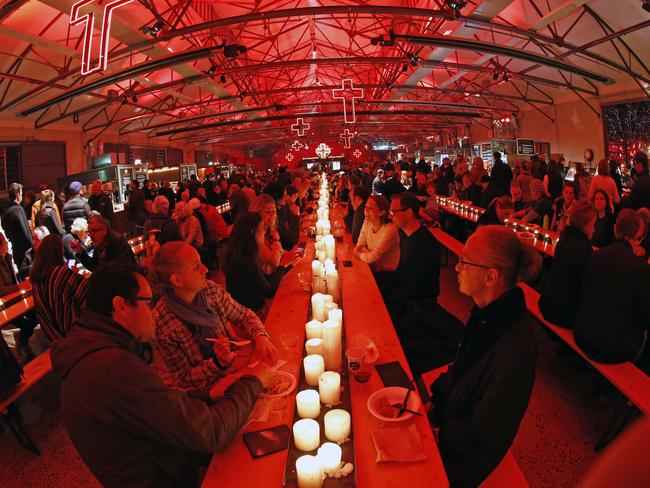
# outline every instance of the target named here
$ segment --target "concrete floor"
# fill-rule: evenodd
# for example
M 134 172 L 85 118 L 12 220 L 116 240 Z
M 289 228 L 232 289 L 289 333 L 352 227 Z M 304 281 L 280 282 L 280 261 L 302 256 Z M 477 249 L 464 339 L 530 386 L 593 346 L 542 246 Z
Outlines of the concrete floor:
M 538 327 L 539 357 L 536 383 L 530 404 L 514 444 L 513 452 L 531 487 L 574 487 L 597 456 L 592 448 L 613 413 L 613 408 L 624 401 L 617 392 L 609 390 L 596 401 L 586 392 L 596 376 L 577 355 L 551 340 L 542 329 Z M 99 486 L 81 460 L 69 440 L 61 422 L 58 397 L 58 381 L 50 375 L 24 397 L 20 404 L 27 428 L 42 451 L 41 457 L 36 457 L 19 445 L 8 430 L 0 434 L 0 483 L 4 488 L 43 487 L 90 488 Z M 456 274 L 450 266 L 441 272 L 441 304 L 464 322 L 468 317 L 472 302 L 458 292 Z

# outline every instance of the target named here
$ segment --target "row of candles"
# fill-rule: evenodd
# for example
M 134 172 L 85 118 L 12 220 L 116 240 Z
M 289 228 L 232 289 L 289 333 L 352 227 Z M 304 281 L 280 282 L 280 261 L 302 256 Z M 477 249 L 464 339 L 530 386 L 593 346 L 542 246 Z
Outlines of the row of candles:
M 441 196 L 436 196 L 436 203 L 453 211 L 461 216 L 475 220 L 484 212 L 484 209 L 477 207 L 465 202 Z
M 534 225 L 512 219 L 504 219 L 504 226 L 507 228 L 511 228 L 515 232 L 520 231 L 531 232 L 534 237 L 534 241 L 541 240 L 545 246 L 551 244 L 556 245 L 559 240 L 559 236 L 546 229 L 541 228 L 537 225 Z
M 352 472 L 353 466 L 349 463 L 342 466 L 342 450 L 340 446 L 349 439 L 351 428 L 351 415 L 343 409 L 333 409 L 324 414 L 324 436 L 329 441 L 322 444 L 320 424 L 315 420 L 321 414 L 321 405 L 334 406 L 340 402 L 342 357 L 342 334 L 343 312 L 339 307 L 340 297 L 339 281 L 335 263 L 335 241 L 331 233 L 331 225 L 329 221 L 329 192 L 324 174 L 321 178 L 321 187 L 316 228 L 317 233 L 315 246 L 317 259 L 312 262 L 312 280 L 314 293 L 311 298 L 312 319 L 305 324 L 306 339 L 303 366 L 307 385 L 313 388 L 300 391 L 296 396 L 297 413 L 300 418 L 292 427 L 295 448 L 305 452 L 316 451 L 316 455 L 303 455 L 296 460 L 296 469 L 299 488 L 320 488 L 326 475 L 340 477 Z

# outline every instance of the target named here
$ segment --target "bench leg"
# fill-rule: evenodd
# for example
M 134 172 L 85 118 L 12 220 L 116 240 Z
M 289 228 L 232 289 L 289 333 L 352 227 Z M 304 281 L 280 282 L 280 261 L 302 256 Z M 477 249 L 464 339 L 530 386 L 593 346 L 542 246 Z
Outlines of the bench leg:
M 16 438 L 24 447 L 32 452 L 38 456 L 42 453 L 40 451 L 33 441 L 25 428 L 19 411 L 15 404 L 12 404 L 7 407 L 7 412 L 3 417 Z
M 616 438 L 623 428 L 635 408 L 629 401 L 627 401 L 623 411 L 618 413 L 614 416 L 603 434 L 596 444 L 595 451 L 599 452 L 605 448 L 608 444 Z

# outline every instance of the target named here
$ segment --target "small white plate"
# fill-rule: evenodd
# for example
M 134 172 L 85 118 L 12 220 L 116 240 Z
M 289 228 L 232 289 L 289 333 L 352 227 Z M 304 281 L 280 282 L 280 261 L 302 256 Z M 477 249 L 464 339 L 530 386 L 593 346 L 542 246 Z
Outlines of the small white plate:
M 402 403 L 406 395 L 407 389 L 403 387 L 387 387 L 377 391 L 370 395 L 367 402 L 367 407 L 371 414 L 380 420 L 387 422 L 397 422 L 409 419 L 414 416 L 409 412 L 405 412 L 399 418 L 397 415 L 399 411 L 398 408 L 392 407 L 393 404 Z M 417 391 L 412 391 L 408 401 L 408 409 L 419 412 L 421 404 Z M 388 412 L 391 411 L 393 416 L 389 417 L 383 414 Z
M 287 395 L 293 391 L 297 384 L 297 380 L 295 376 L 285 371 L 277 370 L 274 375 L 283 377 L 291 381 L 288 384 L 287 388 L 280 392 L 273 394 L 263 393 L 265 392 L 260 393 L 260 398 L 266 398 L 270 399 L 279 398 Z

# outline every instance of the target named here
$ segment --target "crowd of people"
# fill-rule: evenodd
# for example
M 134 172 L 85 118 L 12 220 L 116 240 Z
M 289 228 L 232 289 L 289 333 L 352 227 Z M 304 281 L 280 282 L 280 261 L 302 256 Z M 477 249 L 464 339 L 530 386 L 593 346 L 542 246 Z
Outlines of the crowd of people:
M 52 365 L 62 379 L 62 413 L 72 441 L 93 474 L 106 486 L 130 486 L 135 479 L 156 486 L 192 486 L 205 454 L 224 448 L 245 422 L 278 357 L 263 321 L 283 276 L 304 256 L 303 233 L 309 233 L 319 180 L 315 172 L 279 170 L 199 180 L 195 175 L 178 185 L 131 181 L 126 209 L 130 235 L 143 235 L 145 252 L 137 259 L 124 235 L 115 231 L 111 190 L 97 180 L 87 189 L 79 182 L 70 183 L 65 204 L 47 187 L 26 206 L 20 183 L 9 185 L 10 204 L 2 216 L 0 275 L 3 295 L 30 287 L 34 296 L 35 310 L 13 321 L 20 330 L 19 349 L 29 358 L 29 337 L 38 323 L 52 344 Z M 440 450 L 452 486 L 476 486 L 496 467 L 510 446 L 529 401 L 535 376 L 536 345 L 519 282 L 534 279 L 542 270 L 542 257 L 501 224 L 511 216 L 561 233 L 555 255 L 541 282 L 540 310 L 551 322 L 574 329 L 577 343 L 596 361 L 615 362 L 647 360 L 650 229 L 650 180 L 647 155 L 637 153 L 630 191 L 625 195 L 615 166 L 601 160 L 595 177 L 580 169 L 572 181 L 566 181 L 560 164 L 535 158 L 510 166 L 496 153 L 489 169 L 480 158 L 444 159 L 439 167 L 420 161 L 365 165 L 347 172 L 329 173 L 334 205 L 339 205 L 354 245 L 350 252 L 370 266 L 414 375 L 453 361 L 453 366 L 431 386 Z M 467 240 L 456 267 L 460 290 L 476 303 L 465 326 L 439 304 L 441 247 L 428 226 L 443 226 Z M 442 194 L 486 208 L 476 225 L 446 217 L 435 201 Z M 214 389 L 227 378 L 237 378 L 218 399 Z M 252 341 L 249 349 L 231 347 L 240 338 Z M 228 201 L 231 211 L 221 215 L 216 207 Z M 79 265 L 91 273 L 88 280 L 76 271 Z M 251 358 L 257 357 L 261 366 L 250 368 Z

